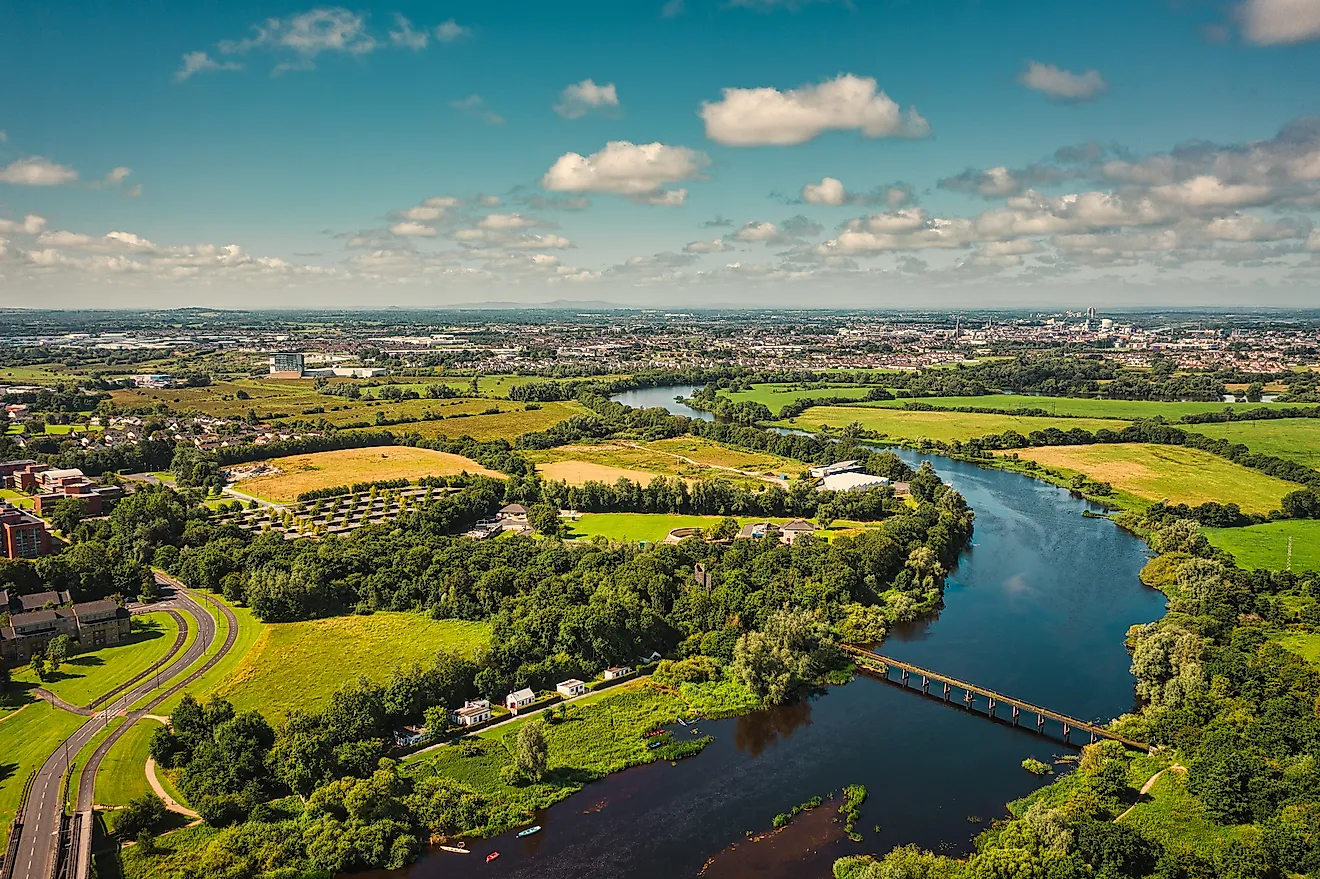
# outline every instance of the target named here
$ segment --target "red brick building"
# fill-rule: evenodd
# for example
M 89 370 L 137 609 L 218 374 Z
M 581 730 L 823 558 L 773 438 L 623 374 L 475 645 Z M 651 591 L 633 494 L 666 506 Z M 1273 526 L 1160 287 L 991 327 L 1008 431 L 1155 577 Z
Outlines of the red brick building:
M 7 559 L 35 558 L 49 554 L 51 550 L 51 539 L 44 522 L 39 518 L 6 503 L 0 502 L 0 552 Z

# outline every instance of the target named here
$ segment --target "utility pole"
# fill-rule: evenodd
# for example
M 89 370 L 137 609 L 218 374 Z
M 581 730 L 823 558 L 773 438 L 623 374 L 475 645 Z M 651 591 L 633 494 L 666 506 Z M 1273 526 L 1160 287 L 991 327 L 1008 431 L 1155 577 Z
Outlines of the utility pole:
M 1293 537 L 1289 535 L 1288 539 L 1286 571 L 1291 571 L 1291 564 L 1293 545 Z

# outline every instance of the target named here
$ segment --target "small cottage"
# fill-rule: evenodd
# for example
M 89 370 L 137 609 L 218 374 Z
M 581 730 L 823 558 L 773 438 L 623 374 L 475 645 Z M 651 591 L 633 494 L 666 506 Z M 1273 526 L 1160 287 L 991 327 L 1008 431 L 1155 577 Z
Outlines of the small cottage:
M 556 684 L 556 692 L 564 698 L 572 698 L 584 694 L 587 690 L 586 684 L 582 681 L 577 679 L 570 679 Z
M 529 688 L 525 688 L 512 692 L 506 696 L 505 707 L 509 710 L 516 713 L 520 709 L 527 707 L 534 703 L 536 698 L 534 692 Z
M 630 667 L 622 666 L 607 668 L 604 672 L 604 680 L 609 681 L 619 679 L 631 674 L 632 670 Z

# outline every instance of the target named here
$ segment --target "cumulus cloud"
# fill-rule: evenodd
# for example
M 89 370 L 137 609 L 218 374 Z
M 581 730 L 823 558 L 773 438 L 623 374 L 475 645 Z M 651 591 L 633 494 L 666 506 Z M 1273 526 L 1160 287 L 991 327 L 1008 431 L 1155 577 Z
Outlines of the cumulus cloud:
M 1305 244 L 1305 248 L 1310 251 L 1320 251 L 1320 229 L 1314 229 L 1309 235 Z
M 604 112 L 616 112 L 620 106 L 615 85 L 611 83 L 596 85 L 592 79 L 585 79 L 578 83 L 571 84 L 565 88 L 561 94 L 560 102 L 554 107 L 556 113 L 567 119 L 577 119 L 593 111 Z
M 435 37 L 440 43 L 451 43 L 472 35 L 472 29 L 459 24 L 452 18 L 437 26 L 434 30 Z
M 0 182 L 26 186 L 53 186 L 71 183 L 77 180 L 79 174 L 73 169 L 43 157 L 31 157 L 17 160 L 6 167 L 0 169 Z
M 474 94 L 465 98 L 449 102 L 451 107 L 475 118 L 479 119 L 489 125 L 496 125 L 503 124 L 505 120 L 499 115 L 489 109 L 481 95 Z
M 1077 74 L 1051 64 L 1046 64 L 1033 60 L 1028 62 L 1027 68 L 1019 75 L 1019 82 L 1026 87 L 1058 100 L 1070 102 L 1083 102 L 1092 100 L 1108 89 L 1108 84 L 1099 71 L 1093 69 Z
M 696 254 L 703 254 L 725 252 L 735 249 L 722 239 L 718 238 L 711 241 L 696 241 L 688 243 L 683 249 L 685 253 Z
M 1227 184 L 1213 175 L 1200 175 L 1179 183 L 1159 185 L 1151 188 L 1150 194 L 1159 200 L 1190 208 L 1224 209 L 1263 204 L 1271 199 L 1272 191 L 1270 186 L 1262 184 Z
M 1285 44 L 1296 43 L 1320 38 L 1320 0 L 1247 0 L 1237 8 L 1244 35 L 1248 41 L 1260 45 Z
M 747 242 L 769 242 L 779 240 L 782 234 L 778 226 L 772 222 L 750 221 L 737 231 L 733 236 L 736 240 Z
M 912 107 L 904 110 L 878 87 L 875 79 L 844 74 L 832 80 L 785 91 L 769 88 L 726 88 L 720 101 L 702 103 L 699 115 L 704 119 L 707 136 L 719 143 L 732 146 L 788 145 L 804 143 L 829 130 L 855 130 L 867 137 L 924 137 L 930 133 L 929 123 Z
M 433 227 L 420 222 L 406 221 L 390 225 L 390 232 L 395 235 L 403 237 L 435 237 L 438 231 Z
M 679 146 L 671 146 L 659 143 L 637 144 L 626 141 L 611 141 L 602 150 L 589 156 L 571 152 L 560 157 L 542 177 L 541 184 L 546 190 L 565 192 L 599 192 L 623 195 L 643 203 L 666 205 L 681 205 L 687 195 L 684 189 L 664 189 L 666 185 L 699 178 L 710 160 L 704 153 Z
M 913 199 L 913 189 L 908 184 L 898 183 L 878 186 L 868 192 L 854 192 L 846 190 L 842 182 L 836 178 L 824 177 L 820 183 L 809 183 L 802 186 L 798 202 L 826 206 L 859 205 L 881 205 L 898 206 Z
M 477 224 L 479 228 L 494 230 L 508 230 L 521 229 L 539 225 L 541 221 L 537 218 L 515 213 L 506 214 L 492 213 L 482 218 Z
M 177 82 L 183 82 L 198 73 L 205 72 L 234 71 L 241 70 L 243 65 L 234 61 L 216 61 L 205 51 L 196 51 L 183 54 L 181 67 L 176 71 L 174 77 Z
M 17 221 L 0 218 L 0 234 L 12 234 L 37 235 L 45 229 L 47 222 L 45 218 L 34 214 L 27 214 L 22 221 Z

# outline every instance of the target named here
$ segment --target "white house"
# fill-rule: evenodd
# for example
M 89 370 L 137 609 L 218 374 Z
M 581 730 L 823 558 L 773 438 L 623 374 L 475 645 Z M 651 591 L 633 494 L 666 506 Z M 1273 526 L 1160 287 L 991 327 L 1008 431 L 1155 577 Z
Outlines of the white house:
M 452 713 L 451 718 L 454 723 L 461 726 L 470 726 L 485 722 L 491 719 L 492 713 L 488 702 L 484 706 L 470 704 Z
M 505 705 L 508 710 L 515 712 L 520 709 L 528 706 L 535 702 L 535 693 L 529 688 L 524 688 L 514 692 L 511 692 L 506 696 Z
M 874 487 L 888 485 L 891 481 L 886 477 L 857 472 L 847 472 L 828 475 L 822 479 L 818 486 L 818 490 L 841 491 L 862 491 Z
M 858 460 L 848 460 L 826 465 L 811 467 L 808 472 L 810 477 L 814 479 L 818 479 L 836 474 L 854 471 L 860 469 Z
M 805 534 L 811 534 L 816 530 L 813 524 L 805 520 L 799 518 L 791 521 L 779 527 L 781 538 L 785 543 L 792 544 L 800 537 Z
M 623 666 L 619 667 L 613 667 L 607 668 L 604 672 L 604 680 L 609 681 L 621 678 L 631 674 L 632 670 L 630 667 Z
M 586 692 L 587 688 L 585 683 L 577 679 L 570 679 L 556 684 L 556 692 L 565 698 L 570 698 L 582 695 Z

